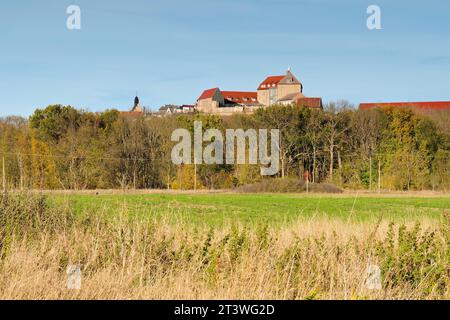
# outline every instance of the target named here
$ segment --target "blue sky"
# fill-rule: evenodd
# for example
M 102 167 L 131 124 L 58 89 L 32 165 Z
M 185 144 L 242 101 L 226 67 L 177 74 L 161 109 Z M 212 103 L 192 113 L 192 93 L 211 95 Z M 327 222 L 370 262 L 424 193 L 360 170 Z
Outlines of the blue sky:
M 137 90 L 143 104 L 154 109 L 165 103 L 192 104 L 204 89 L 217 86 L 224 90 L 254 91 L 267 75 L 283 74 L 289 66 L 304 85 L 305 96 L 321 96 L 327 102 L 344 98 L 355 104 L 366 101 L 407 101 L 450 100 L 450 0 L 417 1 L 413 0 L 218 0 L 139 0 L 117 1 L 91 0 L 22 0 L 16 1 L 0 0 L 0 116 L 15 114 L 28 117 L 36 108 L 58 103 L 67 104 L 92 111 L 100 111 L 108 108 L 129 109 Z M 380 5 L 382 12 L 382 30 L 369 31 L 366 27 L 367 7 L 372 4 Z M 72 4 L 80 6 L 82 30 L 70 31 L 66 28 L 66 8 Z

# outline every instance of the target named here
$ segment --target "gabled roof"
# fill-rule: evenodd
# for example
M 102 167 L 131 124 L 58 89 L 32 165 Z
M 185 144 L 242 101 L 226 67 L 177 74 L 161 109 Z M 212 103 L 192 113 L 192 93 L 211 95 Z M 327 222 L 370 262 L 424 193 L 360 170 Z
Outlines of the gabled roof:
M 197 100 L 197 101 L 200 100 L 211 98 L 213 97 L 217 90 L 219 90 L 219 88 L 214 88 L 210 89 L 204 90 L 200 97 Z
M 165 112 L 166 113 L 172 113 L 176 111 L 178 109 L 180 109 L 180 107 L 176 105 L 169 104 L 167 105 L 162 106 L 159 108 L 159 112 L 161 113 Z
M 299 105 L 311 108 L 323 108 L 322 98 L 314 98 L 304 97 L 296 100 L 296 104 Z
M 278 84 L 285 76 L 283 75 L 281 76 L 270 76 L 268 77 L 259 85 L 258 90 L 264 90 L 270 88 L 270 87 L 278 85 Z
M 305 97 L 302 93 L 298 92 L 299 93 L 294 93 L 288 94 L 282 98 L 277 101 L 282 102 L 286 102 L 299 105 L 304 106 L 311 108 L 323 108 L 322 99 L 320 98 L 315 98 Z
M 227 103 L 231 103 L 248 105 L 252 105 L 259 104 L 257 100 L 257 92 L 251 92 L 231 91 L 221 91 L 222 94 Z
M 445 110 L 450 109 L 450 101 L 440 101 L 436 102 L 402 102 L 380 103 L 362 103 L 359 105 L 359 109 L 368 109 L 380 107 L 381 108 L 387 107 L 406 108 L 410 108 L 430 110 Z
M 301 85 L 300 81 L 294 76 L 290 70 L 288 70 L 286 74 L 287 75 L 274 76 L 270 76 L 268 77 L 259 85 L 258 90 L 263 90 L 268 89 L 272 87 L 274 87 L 280 84 L 290 84 L 288 85 L 295 84 L 299 84 Z
M 295 84 L 299 84 L 301 85 L 300 81 L 294 76 L 290 70 L 288 70 L 285 77 L 278 83 L 281 84 L 290 84 L 288 85 Z

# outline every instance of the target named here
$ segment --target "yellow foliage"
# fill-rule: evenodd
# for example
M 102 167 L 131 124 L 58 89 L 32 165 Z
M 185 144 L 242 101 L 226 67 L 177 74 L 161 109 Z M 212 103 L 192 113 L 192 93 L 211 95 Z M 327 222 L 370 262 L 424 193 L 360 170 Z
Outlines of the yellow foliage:
M 180 190 L 191 190 L 195 189 L 195 183 L 196 185 L 196 189 L 204 189 L 204 187 L 199 180 L 195 175 L 195 165 L 182 165 L 178 167 L 176 178 L 172 182 L 170 186 L 171 189 Z
M 32 161 L 32 175 L 33 187 L 41 189 L 53 189 L 59 187 L 55 161 L 51 154 L 49 146 L 44 142 L 37 139 L 33 137 L 31 141 Z

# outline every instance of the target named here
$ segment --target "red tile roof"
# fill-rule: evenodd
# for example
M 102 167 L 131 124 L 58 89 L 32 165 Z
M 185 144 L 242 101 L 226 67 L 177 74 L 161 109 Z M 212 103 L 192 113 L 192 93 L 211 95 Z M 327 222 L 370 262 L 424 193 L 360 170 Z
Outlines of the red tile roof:
M 389 107 L 399 107 L 410 108 L 430 110 L 439 110 L 450 109 L 450 101 L 442 101 L 438 102 L 403 102 L 381 103 L 361 103 L 358 108 L 363 110 L 368 109 L 380 107 L 380 108 Z
M 276 85 L 286 76 L 269 76 L 259 85 L 258 90 L 264 90 Z
M 256 104 L 258 103 L 257 98 L 257 92 L 251 92 L 231 91 L 221 91 L 222 94 L 227 102 L 230 102 L 238 104 Z
M 321 98 L 311 98 L 303 97 L 305 98 L 300 98 L 296 100 L 296 102 L 299 106 L 300 105 L 311 108 L 321 108 L 323 107 Z
M 199 98 L 198 97 L 197 101 L 200 100 L 211 98 L 213 97 L 217 90 L 219 90 L 219 88 L 211 88 L 213 89 L 208 89 L 204 91 L 203 92 Z

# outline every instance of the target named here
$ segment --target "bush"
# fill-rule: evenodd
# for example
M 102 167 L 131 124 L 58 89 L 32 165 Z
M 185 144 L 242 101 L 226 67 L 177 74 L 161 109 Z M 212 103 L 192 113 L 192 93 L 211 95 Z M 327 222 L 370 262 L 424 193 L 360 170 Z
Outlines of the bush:
M 6 237 L 14 235 L 18 236 L 46 231 L 54 232 L 67 225 L 73 221 L 72 213 L 68 210 L 59 208 L 51 208 L 46 204 L 46 196 L 29 194 L 9 194 L 5 193 L 0 195 L 0 241 Z
M 404 285 L 408 285 L 425 296 L 433 292 L 440 294 L 444 294 L 448 288 L 448 277 L 450 270 L 449 265 L 450 253 L 446 247 L 445 243 L 436 231 L 430 231 L 422 230 L 418 223 L 412 230 L 408 230 L 403 224 L 396 231 L 393 224 L 391 224 L 385 239 L 377 244 L 377 255 L 381 261 L 381 266 L 383 273 L 385 287 L 389 288 L 393 288 Z

